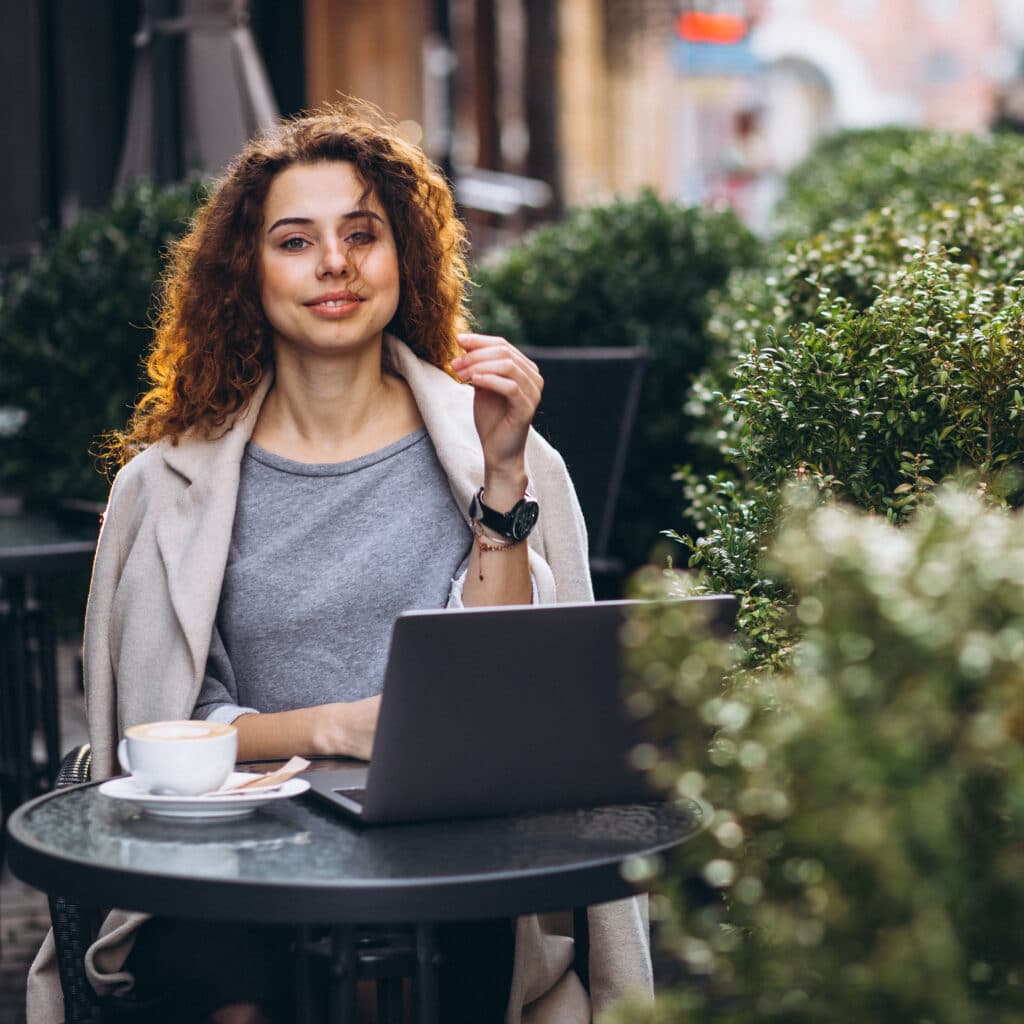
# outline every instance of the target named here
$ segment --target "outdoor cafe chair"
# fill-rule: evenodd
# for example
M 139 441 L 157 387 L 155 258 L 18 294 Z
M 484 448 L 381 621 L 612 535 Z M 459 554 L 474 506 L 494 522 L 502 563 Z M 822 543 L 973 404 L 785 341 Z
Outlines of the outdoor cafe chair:
M 95 937 L 100 923 L 98 909 L 85 906 L 64 897 L 51 895 L 48 900 L 57 956 L 58 969 L 65 1007 L 65 1024 L 119 1024 L 123 1021 L 143 1021 L 152 1014 L 154 1004 L 126 996 L 99 997 L 89 983 L 85 969 L 85 952 Z M 63 759 L 56 778 L 56 788 L 84 783 L 91 781 L 92 750 L 87 742 L 72 749 Z
M 561 453 L 575 486 L 588 531 L 591 575 L 597 597 L 618 597 L 624 565 L 610 548 L 616 511 L 643 382 L 651 358 L 647 349 L 632 347 L 522 347 L 522 351 L 537 364 L 544 379 L 544 391 L 532 425 Z

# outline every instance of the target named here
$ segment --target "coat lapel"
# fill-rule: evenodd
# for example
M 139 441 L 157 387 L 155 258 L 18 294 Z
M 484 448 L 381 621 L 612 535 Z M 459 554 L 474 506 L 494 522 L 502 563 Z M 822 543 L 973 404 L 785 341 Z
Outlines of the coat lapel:
M 468 510 L 473 495 L 483 482 L 484 466 L 483 457 L 473 420 L 473 390 L 467 385 L 460 383 L 438 368 L 418 359 L 406 345 L 389 335 L 384 337 L 391 364 L 408 383 L 440 463 L 446 474 L 459 509 L 468 522 Z
M 484 460 L 473 417 L 473 388 L 457 381 L 439 368 L 418 359 L 405 344 L 389 335 L 385 335 L 386 351 L 390 364 L 408 383 L 458 507 L 468 525 L 470 501 L 484 481 Z M 555 601 L 555 586 L 551 568 L 547 565 L 543 530 L 536 530 L 529 536 L 530 564 L 541 602 Z M 530 456 L 531 448 L 544 442 L 531 430 L 526 453 L 526 469 L 529 489 L 535 489 Z
M 169 598 L 191 654 L 193 671 L 193 690 L 203 678 L 212 629 L 215 621 L 232 532 L 243 451 L 250 438 L 273 375 L 267 372 L 247 406 L 224 433 L 212 439 L 186 437 L 175 446 L 167 445 L 163 453 L 164 461 L 186 484 L 178 497 L 161 511 L 156 526 L 157 547 L 166 572 Z

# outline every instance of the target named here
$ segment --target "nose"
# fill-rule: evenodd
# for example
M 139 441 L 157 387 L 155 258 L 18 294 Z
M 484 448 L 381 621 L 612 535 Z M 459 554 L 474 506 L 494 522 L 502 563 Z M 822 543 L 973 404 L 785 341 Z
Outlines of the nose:
M 348 270 L 347 248 L 340 240 L 329 238 L 322 244 L 320 263 L 318 269 L 319 277 L 331 277 L 344 276 Z

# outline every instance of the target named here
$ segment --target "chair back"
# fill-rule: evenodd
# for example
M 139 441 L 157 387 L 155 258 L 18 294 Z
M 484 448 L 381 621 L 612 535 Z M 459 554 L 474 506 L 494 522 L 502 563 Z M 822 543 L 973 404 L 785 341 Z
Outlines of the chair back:
M 523 346 L 523 350 L 538 366 L 545 382 L 541 402 L 534 419 L 534 427 L 562 454 L 576 488 L 588 530 L 592 567 L 609 559 L 612 530 L 629 444 L 650 353 L 644 348 L 555 348 Z

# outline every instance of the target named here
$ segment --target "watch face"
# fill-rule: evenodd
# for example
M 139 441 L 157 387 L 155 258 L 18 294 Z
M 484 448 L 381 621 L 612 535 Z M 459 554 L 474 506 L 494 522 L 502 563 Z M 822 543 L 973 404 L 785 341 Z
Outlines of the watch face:
M 511 527 L 511 536 L 513 540 L 520 541 L 528 535 L 537 521 L 539 510 L 538 502 L 524 500 L 513 510 L 514 518 Z

